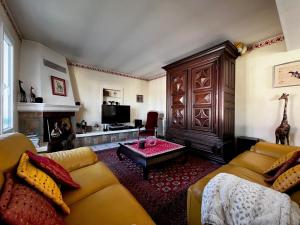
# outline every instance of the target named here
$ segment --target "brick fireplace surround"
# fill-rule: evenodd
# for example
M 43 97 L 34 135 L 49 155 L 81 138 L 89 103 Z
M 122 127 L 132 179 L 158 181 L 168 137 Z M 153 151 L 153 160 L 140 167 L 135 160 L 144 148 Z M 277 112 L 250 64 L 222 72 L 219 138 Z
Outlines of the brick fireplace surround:
M 69 121 L 69 125 L 74 132 L 76 127 L 75 113 L 79 110 L 79 106 L 66 106 L 60 105 L 62 106 L 56 105 L 57 106 L 41 103 L 18 103 L 17 107 L 18 111 L 18 120 L 19 132 L 20 132 L 26 135 L 37 135 L 40 140 L 40 145 L 45 146 L 49 140 L 50 134 L 54 127 L 54 123 L 61 120 L 65 120 Z
M 19 112 L 19 130 L 20 132 L 25 134 L 26 135 L 31 135 L 33 134 L 38 136 L 40 140 L 42 146 L 46 144 L 49 140 L 49 136 L 54 126 L 54 122 L 58 121 L 62 119 L 69 119 L 71 123 L 71 127 L 74 131 L 76 126 L 75 117 L 75 112 Z

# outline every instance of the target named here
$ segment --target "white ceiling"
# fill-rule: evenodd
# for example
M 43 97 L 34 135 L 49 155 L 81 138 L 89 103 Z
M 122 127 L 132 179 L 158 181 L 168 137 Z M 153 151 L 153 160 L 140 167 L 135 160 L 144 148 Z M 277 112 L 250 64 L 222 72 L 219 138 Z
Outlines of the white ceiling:
M 9 0 L 7 3 L 25 39 L 37 41 L 63 54 L 69 59 L 75 62 L 97 65 L 101 67 L 131 74 L 144 78 L 149 78 L 164 72 L 161 67 L 178 59 L 228 39 L 232 41 L 240 40 L 246 43 L 250 43 L 270 37 L 282 32 L 276 7 L 275 0 L 50 0 Z

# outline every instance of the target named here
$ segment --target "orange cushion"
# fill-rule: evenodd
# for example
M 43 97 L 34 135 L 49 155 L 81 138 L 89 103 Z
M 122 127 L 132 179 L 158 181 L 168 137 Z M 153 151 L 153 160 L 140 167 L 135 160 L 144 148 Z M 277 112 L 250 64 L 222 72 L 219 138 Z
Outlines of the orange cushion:
M 273 183 L 279 176 L 290 168 L 296 165 L 300 157 L 300 151 L 295 151 L 292 157 L 285 162 L 276 172 L 274 176 L 273 176 L 268 177 L 264 180 L 269 183 Z
M 52 178 L 49 176 L 47 174 L 30 163 L 28 155 L 25 153 L 23 153 L 19 162 L 18 169 L 17 167 L 17 172 L 18 176 L 22 178 L 28 183 L 41 192 L 59 206 L 60 206 L 65 213 L 69 214 L 70 210 L 63 200 L 61 192 L 59 188 Z
M 275 181 L 272 186 L 273 189 L 281 192 L 285 192 L 292 188 L 300 183 L 300 165 L 296 165 L 285 172 L 278 177 Z
M 270 168 L 263 172 L 265 173 L 265 174 L 273 172 L 278 169 L 291 158 L 292 158 L 294 154 L 296 151 L 292 151 L 290 152 L 285 155 L 281 157 L 272 164 Z M 300 150 L 296 150 L 299 151 L 300 151 Z

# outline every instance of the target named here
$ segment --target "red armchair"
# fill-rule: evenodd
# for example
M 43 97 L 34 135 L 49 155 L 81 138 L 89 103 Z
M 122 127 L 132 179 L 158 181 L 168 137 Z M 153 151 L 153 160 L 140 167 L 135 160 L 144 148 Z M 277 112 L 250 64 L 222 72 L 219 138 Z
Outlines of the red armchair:
M 156 131 L 158 119 L 158 112 L 148 112 L 147 115 L 147 119 L 145 127 L 145 130 L 141 131 L 139 129 L 139 137 L 156 136 Z

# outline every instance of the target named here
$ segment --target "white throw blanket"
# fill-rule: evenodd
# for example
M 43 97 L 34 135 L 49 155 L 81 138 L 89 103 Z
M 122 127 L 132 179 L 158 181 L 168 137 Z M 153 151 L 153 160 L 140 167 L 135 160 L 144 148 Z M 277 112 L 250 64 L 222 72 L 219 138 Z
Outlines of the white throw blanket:
M 221 225 L 300 225 L 300 210 L 297 204 L 291 200 L 288 195 L 238 177 L 230 174 L 220 173 L 209 181 L 204 190 L 202 198 L 201 220 L 202 224 Z

